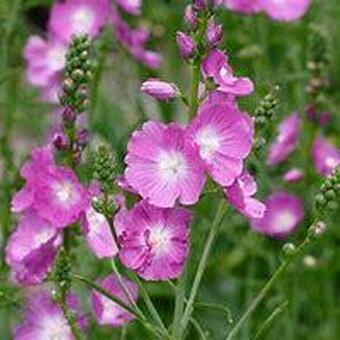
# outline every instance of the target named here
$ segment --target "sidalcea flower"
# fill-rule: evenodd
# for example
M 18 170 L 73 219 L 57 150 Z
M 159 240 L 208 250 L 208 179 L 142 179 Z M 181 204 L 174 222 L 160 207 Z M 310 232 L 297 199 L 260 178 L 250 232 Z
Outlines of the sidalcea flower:
M 43 148 L 32 150 L 32 159 L 25 163 L 21 170 L 21 176 L 26 179 L 26 186 L 14 196 L 12 203 L 12 212 L 21 212 L 29 208 L 33 209 L 41 218 L 45 219 L 58 228 L 64 228 L 75 222 L 79 219 L 81 213 L 86 209 L 88 202 L 88 196 L 86 191 L 80 183 L 73 171 L 65 167 L 57 166 L 54 163 L 50 146 Z
M 284 238 L 293 233 L 303 219 L 304 215 L 302 204 L 299 198 L 287 192 L 280 191 L 274 193 L 267 198 L 265 202 L 266 208 L 263 218 L 257 219 L 252 219 L 251 224 L 252 229 L 259 232 L 275 238 Z
M 225 53 L 218 49 L 213 49 L 203 61 L 202 66 L 202 71 L 205 77 L 213 79 L 217 87 L 217 90 L 237 96 L 246 96 L 252 93 L 254 89 L 254 86 L 252 82 L 249 78 L 240 77 L 240 78 L 234 76 L 233 71 L 228 62 L 228 58 Z
M 114 327 L 119 327 L 133 320 L 134 318 L 131 314 L 115 303 L 96 291 L 93 291 L 91 297 L 92 308 L 97 322 L 101 325 L 106 325 Z M 117 277 L 113 275 L 110 275 L 100 281 L 99 283 L 101 287 L 119 299 L 127 304 L 132 304 L 131 297 L 134 302 L 137 301 L 138 295 L 138 289 L 135 283 L 122 276 L 122 283 L 124 284 L 125 290 L 122 287 Z
M 272 19 L 280 21 L 295 21 L 301 18 L 305 14 L 308 9 L 310 5 L 311 0 L 258 0 L 261 10 L 268 14 Z
M 260 0 L 224 0 L 224 5 L 229 9 L 240 13 L 247 14 L 256 13 L 260 11 L 260 3 L 259 5 Z
M 192 57 L 194 54 L 196 49 L 196 45 L 192 38 L 188 35 L 182 32 L 177 32 L 176 39 L 180 52 L 183 58 L 187 59 Z
M 20 284 L 26 285 L 39 284 L 46 278 L 47 273 L 51 266 L 56 255 L 57 249 L 61 242 L 61 236 L 59 231 L 47 221 L 36 215 L 34 211 L 28 210 L 21 218 L 16 229 L 10 237 L 6 247 L 6 262 L 11 269 L 12 276 L 13 280 Z
M 257 185 L 254 179 L 248 172 L 244 171 L 241 176 L 237 178 L 235 182 L 230 186 L 225 188 L 224 192 L 228 200 L 240 213 L 249 218 L 262 218 L 266 209 L 265 205 L 253 197 L 257 191 Z
M 49 24 L 49 29 L 58 39 L 67 43 L 70 42 L 73 35 L 83 35 L 87 34 L 91 37 L 96 37 L 102 28 L 107 22 L 111 9 L 109 0 L 67 0 L 62 2 L 56 1 L 51 10 Z
M 142 201 L 136 205 L 129 211 L 122 211 L 117 214 L 115 220 L 115 228 L 120 231 L 121 249 L 119 255 L 122 262 L 125 266 L 137 272 L 137 274 L 146 280 L 164 280 L 176 278 L 180 276 L 182 272 L 184 263 L 188 254 L 188 242 L 189 224 L 191 220 L 191 214 L 188 210 L 181 208 L 158 208 L 151 205 L 146 201 Z
M 124 11 L 129 14 L 134 15 L 139 15 L 140 13 L 142 2 L 142 0 L 116 0 L 117 5 Z
M 268 165 L 276 165 L 281 163 L 286 160 L 289 155 L 294 151 L 297 145 L 299 135 L 300 131 L 301 122 L 298 113 L 294 113 L 287 118 L 279 125 L 279 135 L 273 143 L 270 148 L 268 157 L 267 162 Z
M 159 122 L 149 121 L 143 125 L 142 129 L 134 132 L 129 142 L 127 155 L 125 159 L 127 166 L 125 173 L 125 177 L 129 185 L 152 204 L 159 207 L 174 207 L 177 198 L 181 204 L 187 205 L 192 204 L 197 202 L 205 181 L 204 169 L 195 149 L 186 141 L 184 129 L 175 123 L 167 125 Z
M 90 202 L 87 208 L 82 219 L 82 227 L 84 235 L 89 246 L 95 255 L 99 258 L 111 258 L 115 256 L 118 252 L 118 248 L 116 244 L 111 231 L 110 226 L 105 216 L 95 211 Z M 94 183 L 92 183 L 89 188 L 89 192 L 91 197 L 95 197 L 100 194 L 99 186 Z
M 317 137 L 314 143 L 312 151 L 313 161 L 314 159 L 314 165 L 318 173 L 324 176 L 330 175 L 335 168 L 340 164 L 340 149 L 337 149 L 334 145 L 329 142 L 327 142 L 324 138 L 320 136 L 321 137 Z
M 23 323 L 15 328 L 14 333 L 14 340 L 43 340 L 54 339 L 73 340 L 74 338 L 72 331 L 64 315 L 62 310 L 58 304 L 54 302 L 48 292 L 40 290 L 29 297 L 28 301 L 25 307 L 24 319 Z M 67 304 L 72 312 L 77 312 L 77 306 L 78 302 L 76 297 L 70 294 L 67 299 Z M 82 316 L 77 316 L 77 326 L 82 330 L 86 329 L 86 319 Z
M 192 121 L 187 130 L 187 137 L 192 144 L 198 149 L 200 157 L 204 163 L 205 168 L 216 182 L 223 186 L 229 186 L 241 175 L 243 168 L 243 161 L 249 154 L 251 150 L 253 142 L 253 123 L 250 117 L 246 114 L 239 111 L 232 102 L 225 100 L 225 96 L 215 96 L 201 105 L 196 118 Z
M 60 89 L 60 82 L 62 71 L 65 66 L 65 57 L 67 50 L 67 46 L 54 38 L 50 38 L 46 41 L 38 36 L 31 36 L 26 45 L 24 51 L 24 55 L 27 65 L 27 69 L 26 73 L 28 81 L 33 85 L 43 89 L 43 98 L 50 102 L 57 102 L 58 98 L 58 93 Z
M 283 179 L 287 182 L 291 182 L 293 183 L 301 181 L 304 177 L 304 176 L 303 172 L 300 169 L 294 168 L 288 171 L 284 174 Z
M 153 97 L 159 100 L 166 101 L 175 98 L 178 94 L 178 90 L 176 86 L 174 84 L 163 81 L 156 79 L 149 79 L 143 83 L 141 87 L 141 91 L 148 95 Z

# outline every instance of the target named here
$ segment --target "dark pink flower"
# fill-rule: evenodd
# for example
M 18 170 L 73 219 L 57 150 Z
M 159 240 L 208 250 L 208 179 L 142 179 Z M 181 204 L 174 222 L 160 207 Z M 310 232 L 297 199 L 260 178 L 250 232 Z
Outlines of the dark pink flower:
M 223 186 L 229 186 L 241 175 L 243 168 L 243 161 L 250 153 L 253 143 L 253 123 L 251 119 L 247 114 L 240 112 L 232 102 L 226 100 L 225 96 L 214 96 L 200 106 L 197 116 L 191 123 L 187 130 L 186 134 L 189 141 L 198 149 L 200 157 L 204 163 L 206 169 L 215 181 Z
M 56 228 L 47 221 L 36 215 L 34 211 L 27 211 L 20 219 L 16 229 L 9 239 L 6 248 L 6 263 L 10 266 L 12 273 L 12 278 L 17 282 L 24 285 L 37 284 L 42 282 L 46 277 L 48 271 L 52 264 L 58 248 L 61 242 L 61 234 Z
M 282 192 L 276 192 L 269 196 L 265 201 L 266 209 L 263 218 L 257 219 L 252 219 L 251 226 L 254 230 L 275 238 L 284 238 L 294 232 L 294 231 L 302 220 L 304 216 L 303 206 L 299 198 L 289 193 L 281 191 Z
M 144 200 L 136 205 L 129 211 L 122 211 L 116 215 L 115 222 L 116 229 L 120 231 L 121 247 L 119 255 L 121 260 L 124 265 L 136 271 L 138 275 L 147 280 L 164 280 L 176 278 L 180 276 L 188 253 L 188 229 L 191 218 L 191 214 L 188 210 L 181 208 L 158 208 L 151 205 Z
M 334 145 L 329 142 L 327 142 L 324 138 L 320 136 L 321 137 L 317 137 L 314 143 L 312 151 L 313 161 L 314 159 L 314 165 L 318 173 L 324 176 L 330 175 L 335 168 L 340 164 L 340 149 L 337 149 Z
M 276 165 L 281 163 L 286 160 L 289 155 L 294 151 L 297 145 L 298 139 L 300 132 L 301 122 L 298 113 L 294 113 L 287 118 L 279 125 L 279 135 L 273 143 L 270 148 L 268 157 L 267 162 L 268 165 Z
M 181 204 L 189 205 L 197 202 L 205 181 L 204 170 L 196 151 L 185 139 L 185 133 L 184 129 L 175 123 L 168 125 L 159 122 L 149 121 L 143 125 L 142 129 L 133 133 L 128 145 L 128 152 L 125 160 L 127 167 L 125 177 L 129 185 L 152 204 L 159 207 L 173 207 L 178 199 Z
M 92 308 L 97 322 L 101 325 L 106 325 L 114 327 L 119 327 L 129 322 L 135 318 L 132 315 L 114 302 L 96 291 L 93 291 L 91 297 Z M 127 304 L 131 304 L 133 302 L 129 299 L 132 298 L 134 302 L 137 301 L 138 295 L 138 289 L 135 283 L 122 276 L 122 282 L 124 285 L 125 291 L 121 286 L 117 277 L 113 275 L 110 275 L 99 281 L 100 286 L 119 299 Z
M 107 21 L 111 12 L 110 0 L 67 0 L 62 2 L 56 1 L 51 9 L 49 25 L 49 30 L 61 41 L 69 43 L 73 35 L 86 34 L 93 38 L 97 36 L 102 28 L 107 22 Z
M 254 179 L 248 172 L 244 171 L 240 177 L 238 177 L 232 185 L 224 189 L 224 192 L 228 200 L 240 213 L 249 218 L 262 218 L 266 209 L 265 205 L 253 197 L 257 191 L 257 185 Z
M 228 63 L 228 59 L 225 53 L 218 49 L 213 49 L 203 61 L 202 66 L 202 70 L 205 77 L 211 77 L 217 85 L 217 90 L 220 91 L 237 96 L 246 96 L 252 93 L 254 89 L 254 86 L 251 80 L 248 78 L 241 77 L 239 78 L 235 76 L 231 67 Z

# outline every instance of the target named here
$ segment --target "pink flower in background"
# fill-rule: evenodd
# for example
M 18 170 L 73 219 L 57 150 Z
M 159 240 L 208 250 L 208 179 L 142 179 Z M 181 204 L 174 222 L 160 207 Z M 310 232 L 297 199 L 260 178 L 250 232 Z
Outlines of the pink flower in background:
M 159 207 L 173 207 L 178 199 L 181 204 L 187 205 L 196 203 L 198 200 L 205 181 L 204 169 L 201 163 L 196 151 L 185 139 L 185 130 L 176 123 L 166 125 L 160 122 L 150 121 L 143 125 L 142 129 L 134 132 L 129 142 L 127 155 L 125 159 L 127 166 L 125 173 L 125 177 L 129 185 L 152 204 Z
M 58 102 L 58 94 L 60 87 L 60 83 L 61 75 L 65 65 L 65 57 L 67 50 L 67 46 L 64 44 L 56 40 L 51 38 L 46 41 L 38 36 L 31 36 L 26 45 L 24 51 L 24 57 L 27 64 L 26 76 L 28 80 L 31 84 L 43 89 L 43 98 L 50 102 Z
M 84 235 L 89 246 L 95 255 L 99 258 L 111 258 L 115 256 L 118 252 L 118 248 L 116 244 L 110 229 L 110 226 L 104 215 L 100 214 L 93 208 L 90 202 L 87 208 L 82 219 L 82 227 Z M 100 195 L 98 184 L 92 183 L 89 188 L 89 192 L 92 198 Z
M 301 122 L 299 117 L 297 113 L 294 113 L 287 118 L 279 125 L 279 135 L 273 143 L 270 148 L 268 157 L 267 162 L 268 165 L 276 165 L 281 163 L 286 160 L 289 155 L 294 151 L 297 145 L 298 139 L 300 132 Z
M 176 278 L 180 276 L 182 272 L 184 263 L 188 254 L 188 229 L 191 218 L 191 214 L 188 210 L 181 208 L 158 208 L 151 205 L 144 200 L 136 205 L 129 211 L 123 211 L 117 214 L 115 221 L 116 228 L 121 231 L 121 249 L 119 255 L 121 260 L 124 265 L 136 271 L 140 276 L 146 280 L 164 280 Z
M 272 19 L 280 21 L 295 21 L 301 18 L 305 14 L 308 9 L 310 5 L 311 0 L 258 0 L 261 10 L 268 14 Z
M 97 36 L 102 28 L 107 22 L 111 9 L 110 0 L 67 0 L 63 2 L 56 1 L 51 10 L 49 24 L 49 31 L 55 35 L 59 40 L 66 43 L 70 42 L 73 35 L 86 34 L 93 38 Z
M 229 186 L 241 175 L 243 168 L 243 161 L 249 154 L 251 150 L 253 142 L 253 124 L 250 117 L 246 114 L 242 113 L 229 101 L 224 100 L 225 97 L 214 97 L 202 104 L 196 117 L 191 123 L 186 132 L 188 140 L 198 149 L 200 157 L 204 163 L 206 169 L 215 181 L 223 186 Z
M 16 229 L 9 238 L 6 248 L 6 263 L 10 266 L 13 280 L 24 285 L 37 284 L 42 282 L 51 266 L 53 262 L 57 249 L 61 242 L 61 235 L 59 231 L 47 221 L 39 217 L 32 211 L 27 211 L 21 218 Z
M 293 183 L 301 181 L 304 177 L 304 176 L 303 172 L 300 169 L 294 168 L 288 171 L 284 174 L 283 178 L 285 181 Z
M 133 320 L 134 318 L 131 314 L 115 303 L 96 291 L 93 291 L 91 297 L 92 308 L 97 322 L 101 325 L 106 325 L 114 327 L 119 327 Z M 113 275 L 110 275 L 99 282 L 100 286 L 119 299 L 127 304 L 132 304 L 131 297 L 134 302 L 138 299 L 138 289 L 135 283 L 124 277 L 122 279 L 125 288 L 129 293 L 128 295 L 121 286 L 117 277 Z
M 139 15 L 140 13 L 142 2 L 142 0 L 116 0 L 117 5 L 124 11 L 129 14 L 134 15 Z
M 321 137 L 317 137 L 314 143 L 312 151 L 313 161 L 314 159 L 314 165 L 318 173 L 324 176 L 330 175 L 335 168 L 340 164 L 340 149 L 337 149 L 334 145 L 329 142 L 327 142 L 324 138 L 320 136 Z
M 228 62 L 228 58 L 225 53 L 218 49 L 213 49 L 203 61 L 202 66 L 202 70 L 205 77 L 212 77 L 217 86 L 217 90 L 230 94 L 237 96 L 246 96 L 252 93 L 254 89 L 254 86 L 252 82 L 249 78 L 240 77 L 240 78 L 234 76 L 233 71 Z
M 26 179 L 26 186 L 14 196 L 12 203 L 12 211 L 17 212 L 21 212 L 26 209 L 31 208 L 41 217 L 47 220 L 57 228 L 64 228 L 75 222 L 79 219 L 80 215 L 86 208 L 88 204 L 88 195 L 86 191 L 80 183 L 73 171 L 65 167 L 56 166 L 53 162 L 52 153 L 49 147 L 43 148 L 32 150 L 32 159 L 25 163 L 21 171 L 21 176 Z
M 228 200 L 240 213 L 249 218 L 262 218 L 266 209 L 265 205 L 253 197 L 257 191 L 257 185 L 254 179 L 248 172 L 244 171 L 241 176 L 237 178 L 235 182 L 230 186 L 225 188 L 224 192 Z
M 276 192 L 269 196 L 265 201 L 266 209 L 263 218 L 251 220 L 251 226 L 254 230 L 275 238 L 284 238 L 293 233 L 303 219 L 304 213 L 302 204 L 299 198 L 289 193 L 281 191 L 282 192 Z
M 74 340 L 71 328 L 70 328 L 61 308 L 57 303 L 53 301 L 48 292 L 40 290 L 29 297 L 28 301 L 25 307 L 24 319 L 23 323 L 15 328 L 14 333 L 14 340 L 42 340 L 53 339 Z M 77 312 L 77 298 L 73 295 L 70 294 L 67 300 L 69 307 L 73 312 Z M 83 330 L 85 325 L 86 325 L 84 317 L 80 317 L 77 321 L 79 327 Z
M 249 14 L 256 13 L 260 11 L 260 3 L 259 5 L 260 0 L 224 0 L 224 4 L 228 9 L 245 14 Z

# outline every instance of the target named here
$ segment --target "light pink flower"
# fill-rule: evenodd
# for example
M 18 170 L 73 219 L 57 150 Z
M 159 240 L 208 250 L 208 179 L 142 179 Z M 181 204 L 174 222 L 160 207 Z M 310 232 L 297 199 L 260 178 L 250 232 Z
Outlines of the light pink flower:
M 265 201 L 266 209 L 263 218 L 257 219 L 253 219 L 251 222 L 251 226 L 254 230 L 275 238 L 284 238 L 293 233 L 303 219 L 304 215 L 302 204 L 299 198 L 289 193 L 281 191 L 282 192 L 276 192 L 269 196 Z
M 179 92 L 175 84 L 167 82 L 157 79 L 153 79 L 151 78 L 144 82 L 143 83 L 141 87 L 141 91 L 150 96 L 162 101 L 167 101 L 174 98 L 178 95 Z
M 185 133 L 184 129 L 175 123 L 168 125 L 159 122 L 149 121 L 143 125 L 142 129 L 133 133 L 128 145 L 128 152 L 125 160 L 127 167 L 125 173 L 125 177 L 129 185 L 152 204 L 159 207 L 173 207 L 177 199 L 182 204 L 186 205 L 195 204 L 198 200 L 205 181 L 204 170 L 196 151 L 185 139 Z
M 32 340 L 53 339 L 74 340 L 71 329 L 59 305 L 53 301 L 48 292 L 40 290 L 29 297 L 28 301 L 25 307 L 24 319 L 23 323 L 15 328 L 14 333 L 14 340 Z M 67 301 L 69 307 L 73 312 L 77 312 L 77 307 L 78 301 L 75 295 L 69 294 Z M 77 321 L 79 327 L 83 330 L 86 323 L 84 317 L 81 316 Z
M 188 254 L 188 229 L 191 218 L 191 214 L 188 210 L 181 208 L 158 208 L 151 205 L 144 200 L 136 205 L 129 211 L 122 211 L 116 215 L 115 222 L 116 229 L 120 231 L 121 249 L 119 255 L 121 260 L 124 265 L 136 271 L 138 275 L 147 280 L 164 280 L 176 278 L 181 275 L 184 263 Z
M 293 183 L 298 182 L 302 180 L 304 176 L 303 172 L 300 169 L 294 168 L 288 171 L 284 174 L 283 179 L 288 182 L 292 182 Z
M 262 218 L 266 209 L 265 205 L 258 200 L 252 197 L 257 191 L 257 185 L 254 179 L 248 172 L 244 171 L 240 177 L 238 177 L 232 185 L 224 189 L 224 192 L 228 200 L 240 213 L 249 218 Z
M 93 291 L 91 297 L 92 308 L 97 322 L 101 325 L 106 325 L 114 327 L 119 327 L 129 322 L 135 318 L 132 315 L 114 302 L 96 291 Z M 124 277 L 122 279 L 125 288 L 129 293 L 128 295 L 121 286 L 117 277 L 113 275 L 110 275 L 99 282 L 100 286 L 126 304 L 131 304 L 130 296 L 135 301 L 137 301 L 138 295 L 138 289 L 135 283 Z
M 51 10 L 49 24 L 49 29 L 58 39 L 67 43 L 70 42 L 73 35 L 82 35 L 86 34 L 93 38 L 97 36 L 104 25 L 106 24 L 111 12 L 111 8 L 109 0 L 67 0 L 63 2 L 56 1 Z
M 337 149 L 334 145 L 329 142 L 327 142 L 324 138 L 320 136 L 321 137 L 317 137 L 314 143 L 312 151 L 313 161 L 314 159 L 314 165 L 318 173 L 324 176 L 330 175 L 335 168 L 340 164 L 340 149 Z
M 305 14 L 308 9 L 310 5 L 311 0 L 258 0 L 261 10 L 268 14 L 272 19 L 280 21 L 295 21 L 301 18 Z
M 278 136 L 271 146 L 269 152 L 267 163 L 269 165 L 276 165 L 281 163 L 287 159 L 287 158 L 296 148 L 300 132 L 301 122 L 298 113 L 294 113 L 287 118 L 279 125 L 279 132 Z
M 116 0 L 117 5 L 123 10 L 129 14 L 134 15 L 139 15 L 140 13 L 142 2 L 142 0 Z
M 187 137 L 194 146 L 198 148 L 200 157 L 204 163 L 206 169 L 215 181 L 223 186 L 229 186 L 241 175 L 243 168 L 243 161 L 249 154 L 251 150 L 253 142 L 253 124 L 251 118 L 246 114 L 239 111 L 232 102 L 228 101 L 223 97 L 218 96 L 214 96 L 200 106 L 197 116 L 191 123 L 187 131 Z
M 37 284 L 42 282 L 46 277 L 48 271 L 52 264 L 58 248 L 61 242 L 61 235 L 59 231 L 48 222 L 35 214 L 34 211 L 27 211 L 21 218 L 16 229 L 10 237 L 6 247 L 6 263 L 10 266 L 13 280 L 24 285 Z
M 241 78 L 235 76 L 231 67 L 228 63 L 228 58 L 225 53 L 218 49 L 213 49 L 203 61 L 202 66 L 202 70 L 205 77 L 212 77 L 217 86 L 217 90 L 237 96 L 246 96 L 252 93 L 254 89 L 254 86 L 252 82 L 249 78 L 239 77 Z
M 99 258 L 111 258 L 115 256 L 118 252 L 118 248 L 113 238 L 110 228 L 110 226 L 104 215 L 98 213 L 92 206 L 91 201 L 86 209 L 82 221 L 82 227 L 84 235 L 89 246 L 95 255 Z M 94 183 L 92 183 L 89 188 L 89 192 L 92 198 L 93 197 L 99 196 L 99 187 Z
M 21 176 L 26 179 L 26 184 L 24 188 L 15 195 L 12 202 L 12 211 L 16 212 L 20 212 L 31 207 L 41 217 L 47 220 L 58 228 L 63 228 L 68 226 L 75 222 L 79 219 L 80 215 L 86 208 L 88 204 L 88 195 L 86 191 L 80 183 L 73 171 L 65 167 L 56 166 L 53 161 L 52 153 L 49 146 L 44 148 L 36 149 L 32 151 L 32 159 L 25 163 L 21 170 Z
M 244 14 L 249 14 L 256 13 L 260 11 L 260 6 L 259 1 L 261 0 L 224 0 L 224 4 L 228 9 Z

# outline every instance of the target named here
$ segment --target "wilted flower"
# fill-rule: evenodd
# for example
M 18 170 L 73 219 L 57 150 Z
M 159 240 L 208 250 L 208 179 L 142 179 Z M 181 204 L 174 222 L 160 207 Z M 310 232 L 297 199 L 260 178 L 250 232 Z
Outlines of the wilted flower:
M 191 218 L 191 214 L 188 210 L 181 208 L 158 208 L 151 205 L 146 201 L 142 201 L 136 205 L 129 211 L 122 211 L 115 217 L 115 226 L 121 233 L 120 239 L 121 249 L 119 254 L 120 258 L 124 265 L 136 271 L 138 275 L 147 280 L 165 280 L 179 277 L 182 271 L 184 263 L 188 253 L 188 229 Z

